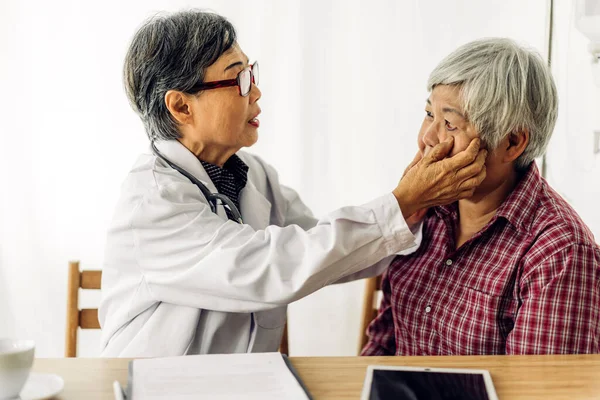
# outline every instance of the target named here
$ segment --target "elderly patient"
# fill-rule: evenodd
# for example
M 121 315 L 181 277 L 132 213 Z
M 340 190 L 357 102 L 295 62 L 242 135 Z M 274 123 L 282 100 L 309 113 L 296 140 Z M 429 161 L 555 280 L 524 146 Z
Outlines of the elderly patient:
M 382 283 L 384 297 L 377 317 L 368 328 L 369 342 L 362 351 L 362 355 L 435 355 L 597 353 L 600 349 L 600 251 L 590 231 L 571 207 L 540 175 L 533 159 L 543 154 L 553 130 L 557 114 L 557 94 L 550 72 L 539 55 L 506 39 L 487 39 L 473 42 L 461 47 L 442 61 L 430 75 L 424 120 L 418 138 L 419 152 L 426 154 L 449 135 L 454 136 L 456 152 L 464 149 L 472 138 L 479 136 L 490 152 L 486 161 L 487 177 L 472 197 L 447 206 L 430 208 L 425 215 L 422 245 L 415 254 L 397 257 L 387 271 Z

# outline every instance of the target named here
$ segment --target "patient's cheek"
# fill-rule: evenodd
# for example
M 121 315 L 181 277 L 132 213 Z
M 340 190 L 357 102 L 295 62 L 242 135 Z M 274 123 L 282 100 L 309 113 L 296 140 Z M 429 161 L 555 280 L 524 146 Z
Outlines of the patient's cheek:
M 451 151 L 450 156 L 451 157 L 467 149 L 470 142 L 471 141 L 467 138 L 459 137 L 455 137 L 455 140 L 454 145 Z

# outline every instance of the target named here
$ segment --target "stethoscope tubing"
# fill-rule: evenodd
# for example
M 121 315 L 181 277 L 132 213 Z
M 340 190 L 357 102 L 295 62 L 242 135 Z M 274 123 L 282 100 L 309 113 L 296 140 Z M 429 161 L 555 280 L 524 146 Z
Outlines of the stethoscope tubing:
M 152 149 L 156 156 L 162 160 L 173 169 L 180 173 L 198 187 L 203 195 L 209 203 L 212 212 L 216 214 L 219 200 L 223 206 L 229 209 L 236 222 L 243 224 L 243 222 L 240 211 L 228 197 L 219 193 L 211 193 L 209 189 L 199 180 L 191 174 L 181 167 L 167 159 L 156 147 L 153 140 L 151 144 Z

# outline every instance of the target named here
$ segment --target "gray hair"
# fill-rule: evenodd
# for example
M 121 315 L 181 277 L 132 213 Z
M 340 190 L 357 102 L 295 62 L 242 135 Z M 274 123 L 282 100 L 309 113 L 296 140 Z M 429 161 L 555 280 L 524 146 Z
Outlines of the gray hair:
M 125 88 L 130 104 L 143 121 L 149 140 L 160 139 L 168 140 L 179 138 L 181 134 L 164 101 L 165 95 L 169 90 L 188 92 L 194 85 L 203 82 L 205 69 L 211 65 L 224 53 L 232 47 L 236 40 L 236 31 L 232 24 L 223 17 L 216 14 L 197 10 L 188 10 L 169 14 L 160 14 L 150 18 L 141 26 L 134 36 L 125 58 L 123 74 Z
M 496 149 L 500 142 L 511 133 L 527 130 L 530 135 L 529 144 L 523 153 L 516 161 L 516 167 L 520 169 L 526 168 L 535 158 L 543 155 L 553 131 L 558 111 L 558 103 L 557 92 L 550 69 L 537 52 L 519 45 L 512 40 L 503 38 L 490 38 L 474 41 L 462 46 L 449 55 L 434 69 L 429 78 L 427 86 L 430 92 L 436 85 L 455 85 L 460 87 L 462 105 L 467 117 L 477 130 L 482 140 L 490 150 Z

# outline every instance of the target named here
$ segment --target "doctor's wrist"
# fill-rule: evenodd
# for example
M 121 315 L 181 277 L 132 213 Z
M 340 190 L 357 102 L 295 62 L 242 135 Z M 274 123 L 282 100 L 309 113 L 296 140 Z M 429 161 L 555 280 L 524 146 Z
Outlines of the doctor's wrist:
M 392 192 L 397 201 L 403 216 L 406 221 L 410 216 L 414 214 L 422 208 L 415 200 L 417 199 L 412 199 L 405 191 L 397 187 Z

